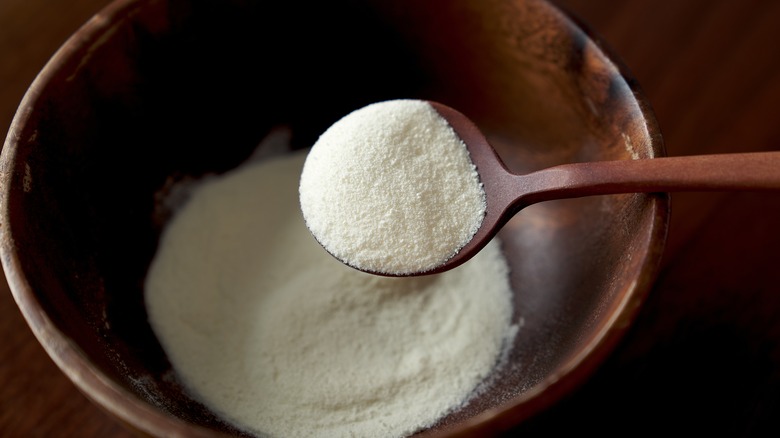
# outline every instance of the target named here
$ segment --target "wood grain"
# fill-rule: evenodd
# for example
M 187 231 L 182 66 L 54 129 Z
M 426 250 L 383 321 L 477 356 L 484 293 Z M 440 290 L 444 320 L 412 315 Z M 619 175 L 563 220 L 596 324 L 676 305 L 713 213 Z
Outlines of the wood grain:
M 725 436 L 764 436 L 780 434 L 780 273 L 777 250 L 780 245 L 780 195 L 747 193 L 674 194 L 669 241 L 658 283 L 629 336 L 590 382 L 562 403 L 510 435 L 525 436 L 591 432 L 604 436 L 655 436 L 666 433 Z M 777 120 L 780 86 L 780 2 L 751 0 L 682 0 L 668 3 L 649 0 L 556 0 L 558 4 L 580 17 L 626 64 L 648 96 L 658 118 L 669 155 L 780 150 L 780 124 Z M 93 437 L 130 436 L 129 432 L 78 392 L 49 359 L 30 332 L 3 283 L 0 302 L 0 436 Z M 0 119 L 4 133 L 26 88 L 54 50 L 108 0 L 3 0 L 0 4 Z

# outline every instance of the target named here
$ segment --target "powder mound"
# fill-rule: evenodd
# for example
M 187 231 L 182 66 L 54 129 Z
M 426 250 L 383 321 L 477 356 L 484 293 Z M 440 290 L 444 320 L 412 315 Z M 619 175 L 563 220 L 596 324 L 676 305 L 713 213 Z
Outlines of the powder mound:
M 427 102 L 416 100 L 392 100 L 371 104 L 346 115 L 323 133 L 312 148 L 304 165 L 299 184 L 300 205 L 307 227 L 322 246 L 338 259 L 349 265 L 365 271 L 397 275 L 428 271 L 441 265 L 455 255 L 475 234 L 483 220 L 486 207 L 485 194 L 477 172 L 466 147 L 445 119 Z
M 166 227 L 146 279 L 145 297 L 150 323 L 182 383 L 196 399 L 241 430 L 267 437 L 403 437 L 429 426 L 464 402 L 495 368 L 515 332 L 511 326 L 512 298 L 506 262 L 496 239 L 465 265 L 439 275 L 399 278 L 374 276 L 346 266 L 323 251 L 307 230 L 298 205 L 297 184 L 306 154 L 301 153 L 245 166 L 197 185 L 189 198 Z

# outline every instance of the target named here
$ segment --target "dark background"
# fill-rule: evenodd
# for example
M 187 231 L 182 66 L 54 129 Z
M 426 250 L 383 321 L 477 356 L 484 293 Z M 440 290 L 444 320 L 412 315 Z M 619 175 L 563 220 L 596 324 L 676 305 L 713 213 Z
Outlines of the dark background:
M 583 388 L 511 435 L 525 436 L 593 432 L 606 436 L 706 435 L 715 436 L 780 436 L 780 194 L 728 193 L 673 194 L 669 239 L 658 280 L 635 324 L 619 347 Z M 622 59 L 642 88 L 655 112 L 670 156 L 780 149 L 780 3 L 772 0 L 556 0 L 557 4 L 576 15 Z M 131 436 L 120 424 L 87 400 L 49 359 L 26 325 L 4 281 L 0 289 L 0 436 L 92 437 Z M 4 136 L 27 86 L 58 46 L 108 0 L 0 0 L 0 125 Z

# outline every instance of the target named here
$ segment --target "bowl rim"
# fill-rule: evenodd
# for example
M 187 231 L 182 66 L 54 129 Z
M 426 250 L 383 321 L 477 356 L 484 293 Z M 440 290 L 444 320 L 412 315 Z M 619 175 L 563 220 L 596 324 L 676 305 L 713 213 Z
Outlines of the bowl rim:
M 89 359 L 73 340 L 63 333 L 44 312 L 31 285 L 26 280 L 15 242 L 9 226 L 11 213 L 9 206 L 10 189 L 13 181 L 23 177 L 14 165 L 21 134 L 46 85 L 72 56 L 85 47 L 101 44 L 101 37 L 109 34 L 133 15 L 133 10 L 141 7 L 145 0 L 113 0 L 107 4 L 71 34 L 49 59 L 27 89 L 12 120 L 0 157 L 0 258 L 12 295 L 29 327 L 48 355 L 68 378 L 74 383 L 78 390 L 96 405 L 116 418 L 129 430 L 155 436 L 179 435 L 201 437 L 214 436 L 216 431 L 208 431 L 155 409 L 96 370 Z
M 101 38 L 133 16 L 133 10 L 141 7 L 146 0 L 112 0 L 73 33 L 50 58 L 28 88 L 11 123 L 0 157 L 0 258 L 12 295 L 29 327 L 50 358 L 84 395 L 131 430 L 153 436 L 229 436 L 220 432 L 191 424 L 153 407 L 96 370 L 89 359 L 73 340 L 64 334 L 43 311 L 34 291 L 24 275 L 16 244 L 8 226 L 11 214 L 8 201 L 12 182 L 24 177 L 21 170 L 14 165 L 21 134 L 46 85 L 57 73 L 68 59 L 86 46 L 100 44 Z M 504 431 L 540 413 L 573 392 L 595 372 L 627 333 L 647 297 L 658 274 L 668 232 L 670 212 L 670 198 L 668 193 L 652 194 L 652 220 L 647 239 L 648 252 L 638 261 L 639 275 L 621 294 L 623 298 L 616 306 L 609 321 L 591 339 L 586 348 L 566 362 L 559 372 L 549 376 L 513 399 L 510 403 L 489 409 L 450 428 L 421 432 L 426 436 L 442 437 L 480 435 Z M 594 43 L 604 59 L 612 63 L 632 93 L 650 138 L 650 148 L 654 158 L 666 154 L 658 123 L 646 96 L 624 63 L 603 40 L 575 15 L 548 0 L 531 0 L 544 3 L 553 11 L 557 12 L 565 23 Z

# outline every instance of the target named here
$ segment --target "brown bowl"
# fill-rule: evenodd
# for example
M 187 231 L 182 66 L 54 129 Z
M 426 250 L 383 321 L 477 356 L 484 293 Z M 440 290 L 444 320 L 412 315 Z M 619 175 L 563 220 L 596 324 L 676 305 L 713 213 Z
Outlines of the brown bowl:
M 154 0 L 117 0 L 91 20 L 58 51 L 31 86 L 16 115 L 2 153 L 2 262 L 16 301 L 32 329 L 51 357 L 86 395 L 135 430 L 156 436 L 231 434 L 238 432 L 185 394 L 172 377 L 171 366 L 148 324 L 143 299 L 143 281 L 167 215 L 155 201 L 170 181 L 228 170 L 240 163 L 275 125 L 291 127 L 294 148 L 308 148 L 323 130 L 347 112 L 372 102 L 394 98 L 432 99 L 453 106 L 474 119 L 513 171 L 525 172 L 567 162 L 657 157 L 664 153 L 656 122 L 636 85 L 602 47 L 574 21 L 544 0 L 460 0 L 445 2 L 381 1 L 313 2 L 305 12 L 285 2 Z M 516 319 L 522 326 L 507 366 L 484 395 L 421 435 L 483 435 L 506 431 L 562 398 L 590 376 L 627 330 L 653 282 L 666 236 L 669 202 L 667 194 L 636 194 L 547 202 L 523 210 L 500 233 L 512 268 Z

